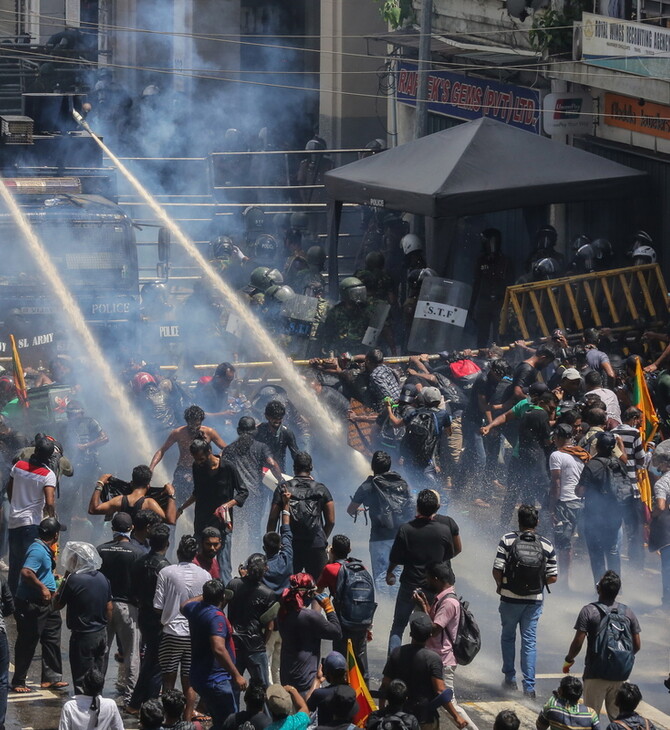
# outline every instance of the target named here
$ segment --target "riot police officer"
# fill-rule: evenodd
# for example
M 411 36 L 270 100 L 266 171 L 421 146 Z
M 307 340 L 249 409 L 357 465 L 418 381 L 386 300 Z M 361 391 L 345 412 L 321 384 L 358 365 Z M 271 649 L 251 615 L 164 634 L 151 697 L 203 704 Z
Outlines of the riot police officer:
M 657 258 L 656 253 L 651 236 L 646 232 L 642 230 L 638 230 L 634 235 L 633 244 L 631 250 L 627 253 L 632 259 L 632 265 L 637 266 L 647 264 L 656 263 Z
M 559 275 L 564 269 L 564 255 L 555 250 L 558 236 L 556 229 L 551 224 L 546 224 L 538 229 L 535 239 L 535 247 L 526 262 L 526 272 L 533 272 L 533 265 L 540 260 L 547 258 L 554 260 L 559 265 L 555 275 Z
M 317 245 L 313 245 L 307 251 L 305 255 L 307 266 L 308 267 L 297 272 L 292 281 L 289 282 L 297 293 L 308 296 L 316 296 L 315 289 L 325 290 L 326 281 L 323 272 L 326 260 L 326 253 L 324 247 Z
M 476 323 L 477 341 L 477 346 L 487 346 L 490 342 L 491 328 L 496 326 L 504 298 L 506 288 L 510 281 L 511 267 L 509 258 L 503 255 L 501 250 L 502 240 L 501 232 L 495 228 L 489 228 L 481 232 L 481 251 L 476 263 L 473 288 L 470 309 L 472 317 Z
M 366 287 L 360 279 L 352 276 L 344 278 L 339 286 L 340 294 L 340 302 L 333 306 L 327 315 L 322 330 L 322 350 L 325 354 L 332 350 L 337 353 L 348 351 L 353 354 L 363 354 L 369 349 L 362 341 L 370 321 L 370 312 Z

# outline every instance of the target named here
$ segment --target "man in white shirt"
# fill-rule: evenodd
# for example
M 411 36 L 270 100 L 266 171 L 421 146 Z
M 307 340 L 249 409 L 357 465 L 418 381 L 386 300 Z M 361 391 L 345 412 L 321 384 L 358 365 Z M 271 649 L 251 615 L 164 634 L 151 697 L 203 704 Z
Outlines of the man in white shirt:
M 55 517 L 55 492 L 57 477 L 47 464 L 54 451 L 54 442 L 42 437 L 35 439 L 35 450 L 28 460 L 18 460 L 11 469 L 7 490 L 9 502 L 8 534 L 9 546 L 9 564 L 8 585 L 14 595 L 18 585 L 19 576 L 27 549 L 38 536 L 38 528 L 43 517 Z
M 549 497 L 549 512 L 552 516 L 554 531 L 554 544 L 556 549 L 560 571 L 568 581 L 571 559 L 571 544 L 584 503 L 575 493 L 584 465 L 589 459 L 589 454 L 582 448 L 573 444 L 574 431 L 571 425 L 562 423 L 556 426 L 553 439 L 556 450 L 549 456 L 549 466 L 551 478 Z
M 159 650 L 159 662 L 161 667 L 163 692 L 174 688 L 178 671 L 181 677 L 182 688 L 187 700 L 185 717 L 190 719 L 195 705 L 195 692 L 190 688 L 189 675 L 191 660 L 191 644 L 188 620 L 181 612 L 181 606 L 190 599 L 201 594 L 204 583 L 212 579 L 210 573 L 192 562 L 198 550 L 198 543 L 194 536 L 186 535 L 181 538 L 177 551 L 178 563 L 163 568 L 158 575 L 153 606 L 161 612 L 161 621 L 163 629 Z
M 584 378 L 586 393 L 598 395 L 605 405 L 608 418 L 614 420 L 617 424 L 621 424 L 621 411 L 619 401 L 613 390 L 603 387 L 602 375 L 598 372 L 594 371 L 586 374 Z

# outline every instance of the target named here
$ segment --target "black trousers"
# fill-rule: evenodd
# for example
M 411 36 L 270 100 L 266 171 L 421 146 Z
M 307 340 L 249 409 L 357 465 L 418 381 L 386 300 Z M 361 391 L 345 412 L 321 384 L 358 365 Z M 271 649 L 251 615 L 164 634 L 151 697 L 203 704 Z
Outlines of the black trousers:
M 367 644 L 367 630 L 349 630 L 342 628 L 342 639 L 333 639 L 333 650 L 338 652 L 347 658 L 347 641 L 350 639 L 352 643 L 353 652 L 362 675 L 367 682 L 369 674 L 368 669 Z
M 106 627 L 100 630 L 92 632 L 72 632 L 69 643 L 69 656 L 75 694 L 84 694 L 82 683 L 85 674 L 89 668 L 94 667 L 104 674 L 105 657 L 107 646 L 107 631 Z
M 15 669 L 12 681 L 12 686 L 21 686 L 25 685 L 28 673 L 38 642 L 42 645 L 42 655 L 41 682 L 56 682 L 62 680 L 62 659 L 60 646 L 61 634 L 61 616 L 59 611 L 53 611 L 49 605 L 33 603 L 17 598 L 15 602 L 15 616 L 17 628 L 17 637 L 15 645 Z
M 298 543 L 294 541 L 293 546 L 294 551 L 293 568 L 293 573 L 305 572 L 311 575 L 316 583 L 317 582 L 327 562 L 327 555 L 326 548 L 314 548 Z
M 145 700 L 159 698 L 162 682 L 162 677 L 159 659 L 159 650 L 161 638 L 161 625 L 151 618 L 147 619 L 140 610 L 138 625 L 140 629 L 141 637 L 142 653 L 139 672 L 134 691 L 128 704 L 134 709 L 138 709 Z

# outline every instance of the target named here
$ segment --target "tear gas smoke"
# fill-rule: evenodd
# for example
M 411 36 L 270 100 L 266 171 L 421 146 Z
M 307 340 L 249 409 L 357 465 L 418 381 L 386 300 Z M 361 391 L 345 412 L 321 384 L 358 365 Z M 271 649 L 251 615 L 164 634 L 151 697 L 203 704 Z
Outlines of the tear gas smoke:
M 287 386 L 292 398 L 302 412 L 308 415 L 315 428 L 320 430 L 326 441 L 343 439 L 343 427 L 330 413 L 304 381 L 284 352 L 273 340 L 250 309 L 239 299 L 236 293 L 220 276 L 204 257 L 193 243 L 137 179 L 94 132 L 78 112 L 73 110 L 74 119 L 91 135 L 161 222 L 167 227 L 184 249 L 199 266 L 210 283 L 224 298 L 228 304 L 247 327 L 250 334 L 273 362 Z M 351 458 L 356 472 L 367 475 L 368 465 L 361 453 L 351 449 Z
M 0 194 L 23 236 L 30 253 L 39 269 L 45 274 L 62 309 L 83 346 L 92 364 L 97 370 L 107 390 L 109 405 L 117 410 L 120 417 L 135 435 L 133 443 L 140 460 L 145 461 L 154 453 L 140 418 L 131 403 L 124 388 L 117 380 L 102 351 L 93 336 L 75 300 L 63 282 L 55 265 L 6 186 L 0 177 Z M 163 470 L 157 475 L 160 482 L 168 481 L 167 473 Z

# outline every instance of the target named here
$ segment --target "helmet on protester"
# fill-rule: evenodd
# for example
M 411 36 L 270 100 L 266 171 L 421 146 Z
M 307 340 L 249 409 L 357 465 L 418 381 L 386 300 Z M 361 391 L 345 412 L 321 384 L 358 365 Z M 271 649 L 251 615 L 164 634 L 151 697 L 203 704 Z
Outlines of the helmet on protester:
M 210 244 L 210 256 L 214 259 L 223 259 L 228 260 L 232 259 L 234 246 L 232 239 L 228 236 L 222 235 L 224 236 L 219 236 L 212 240 Z
M 656 262 L 657 258 L 655 249 L 650 246 L 640 246 L 632 252 L 633 262 L 634 265 L 652 264 Z
M 380 270 L 384 268 L 385 262 L 385 258 L 383 254 L 379 251 L 372 251 L 366 255 L 365 260 L 365 269 L 369 271 Z
M 556 229 L 552 225 L 548 224 L 539 228 L 536 234 L 535 240 L 536 248 L 541 250 L 553 248 L 556 244 L 558 238 Z
M 322 270 L 326 260 L 326 251 L 322 246 L 314 245 L 309 248 L 306 253 L 306 260 L 308 265 L 320 271 Z
M 401 238 L 400 245 L 405 255 L 408 255 L 413 252 L 418 251 L 424 251 L 424 245 L 421 239 L 416 234 L 408 233 Z
M 532 271 L 534 276 L 537 280 L 554 278 L 558 272 L 558 264 L 556 260 L 548 257 L 537 260 L 533 265 Z
M 308 228 L 309 220 L 307 214 L 303 212 L 293 212 L 290 217 L 290 227 L 295 230 L 305 230 Z
M 136 393 L 140 393 L 146 386 L 151 384 L 156 385 L 156 381 L 153 375 L 147 372 L 141 371 L 134 376 L 132 380 L 132 385 L 133 389 Z
M 361 306 L 367 303 L 367 290 L 361 279 L 351 276 L 341 280 L 339 287 L 341 301 L 348 302 Z
M 266 302 L 270 300 L 281 303 L 285 303 L 295 296 L 294 290 L 289 285 L 271 285 L 265 293 Z

